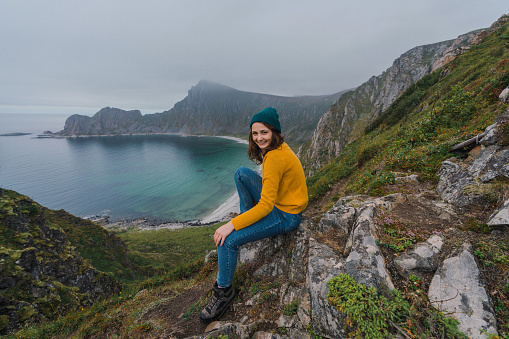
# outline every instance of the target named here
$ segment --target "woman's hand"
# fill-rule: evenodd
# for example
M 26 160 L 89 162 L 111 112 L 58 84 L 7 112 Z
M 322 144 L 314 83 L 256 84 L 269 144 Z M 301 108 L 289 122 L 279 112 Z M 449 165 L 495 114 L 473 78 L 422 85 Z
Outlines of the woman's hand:
M 225 240 L 230 233 L 232 233 L 235 228 L 234 227 L 231 221 L 228 222 L 228 223 L 218 228 L 215 232 L 214 237 L 214 241 L 217 247 L 218 246 L 223 246 Z

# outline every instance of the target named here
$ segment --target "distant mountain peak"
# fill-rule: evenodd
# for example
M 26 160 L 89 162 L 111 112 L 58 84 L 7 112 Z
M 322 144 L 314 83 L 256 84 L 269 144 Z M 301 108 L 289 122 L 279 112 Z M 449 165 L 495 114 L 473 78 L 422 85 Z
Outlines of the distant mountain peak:
M 194 92 L 205 93 L 214 93 L 212 94 L 221 93 L 235 92 L 239 90 L 237 90 L 233 88 L 219 83 L 206 80 L 200 80 L 197 85 L 193 86 L 188 92 L 188 94 L 190 94 Z

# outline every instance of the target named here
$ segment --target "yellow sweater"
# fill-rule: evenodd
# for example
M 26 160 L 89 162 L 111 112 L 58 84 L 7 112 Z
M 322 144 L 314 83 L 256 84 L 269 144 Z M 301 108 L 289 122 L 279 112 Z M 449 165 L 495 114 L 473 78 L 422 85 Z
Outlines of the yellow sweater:
M 308 201 L 308 195 L 304 172 L 301 164 L 298 158 L 285 142 L 280 147 L 269 152 L 264 156 L 262 166 L 262 189 L 260 201 L 254 207 L 231 220 L 236 230 L 239 230 L 253 224 L 267 215 L 272 211 L 274 206 L 287 213 L 293 214 L 297 214 L 301 212 L 307 207 Z

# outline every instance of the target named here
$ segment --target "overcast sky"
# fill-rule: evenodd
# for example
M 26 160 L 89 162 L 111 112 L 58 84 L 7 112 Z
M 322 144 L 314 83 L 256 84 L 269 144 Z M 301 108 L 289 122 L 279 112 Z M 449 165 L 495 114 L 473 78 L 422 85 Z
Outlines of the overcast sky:
M 416 46 L 452 39 L 463 33 L 489 26 L 509 10 L 508 0 L 351 0 L 280 1 L 276 0 L 146 0 L 20 1 L 0 0 L 0 113 L 59 113 L 92 115 L 104 106 L 118 107 L 126 110 L 139 109 L 145 114 L 166 111 L 187 95 L 187 91 L 201 80 L 209 80 L 247 91 L 287 96 L 328 94 L 358 86 L 373 75 L 380 75 L 401 54 Z

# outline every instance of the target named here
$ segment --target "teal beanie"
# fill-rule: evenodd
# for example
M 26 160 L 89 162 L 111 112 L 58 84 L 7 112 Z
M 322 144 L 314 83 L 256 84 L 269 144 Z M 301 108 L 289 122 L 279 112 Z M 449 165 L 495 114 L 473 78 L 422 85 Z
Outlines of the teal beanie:
M 250 129 L 252 125 L 252 124 L 256 122 L 262 122 L 267 123 L 273 126 L 281 133 L 281 126 L 279 121 L 279 117 L 277 112 L 276 109 L 275 109 L 271 107 L 267 107 L 253 116 L 250 123 Z

